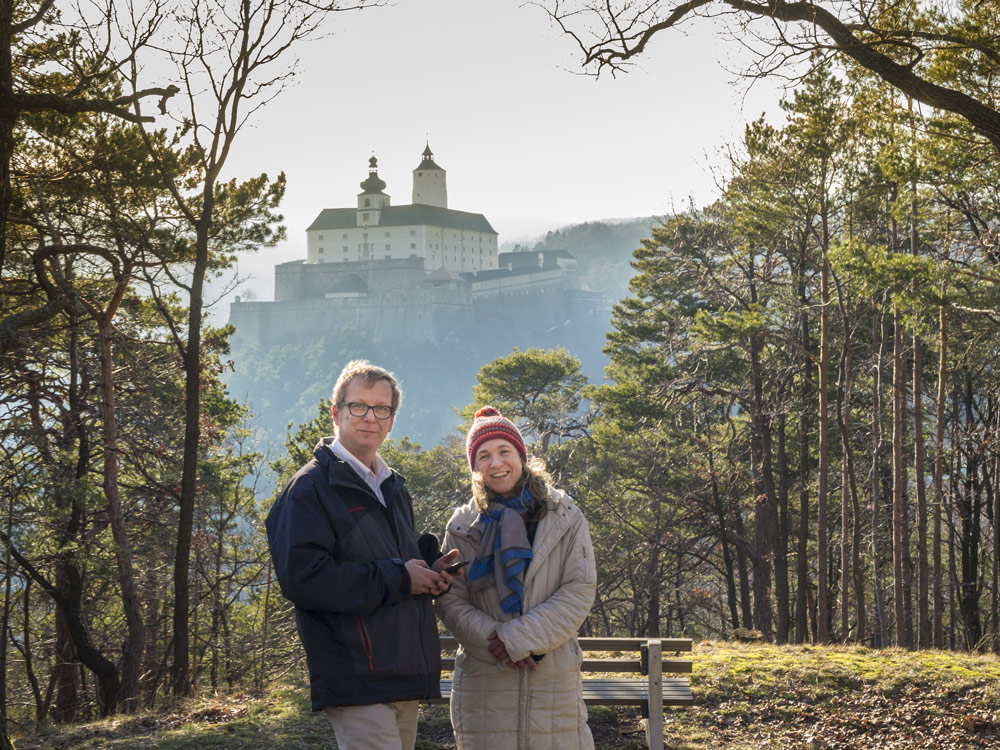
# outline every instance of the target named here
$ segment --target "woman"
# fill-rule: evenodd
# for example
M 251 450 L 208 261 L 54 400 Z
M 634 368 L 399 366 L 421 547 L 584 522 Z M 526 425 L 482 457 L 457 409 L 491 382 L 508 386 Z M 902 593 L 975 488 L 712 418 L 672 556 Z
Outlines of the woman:
M 583 700 L 580 671 L 582 655 L 576 635 L 593 602 L 596 588 L 596 570 L 589 530 L 585 518 L 569 496 L 553 487 L 541 461 L 527 459 L 523 440 L 515 425 L 490 406 L 478 411 L 465 443 L 474 487 L 472 500 L 456 510 L 447 527 L 443 548 L 459 548 L 461 559 L 473 561 L 466 571 L 435 604 L 439 617 L 459 642 L 451 701 L 451 718 L 459 750 L 511 750 L 590 749 L 594 747 Z

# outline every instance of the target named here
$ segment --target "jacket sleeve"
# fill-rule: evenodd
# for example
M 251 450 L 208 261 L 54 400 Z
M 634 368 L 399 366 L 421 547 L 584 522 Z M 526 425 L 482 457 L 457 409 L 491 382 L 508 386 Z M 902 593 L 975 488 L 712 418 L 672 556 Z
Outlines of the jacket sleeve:
M 549 598 L 522 615 L 499 625 L 497 631 L 512 661 L 518 661 L 532 654 L 546 654 L 575 636 L 590 610 L 596 594 L 596 567 L 588 525 L 581 513 L 579 521 L 570 532 L 572 537 L 567 546 L 558 573 L 560 577 L 559 586 Z
M 467 578 L 464 574 L 457 577 L 448 591 L 434 600 L 434 608 L 439 618 L 448 630 L 471 656 L 488 663 L 497 664 L 498 669 L 502 669 L 488 649 L 488 637 L 493 631 L 498 630 L 499 623 L 472 603 L 467 583 Z M 443 545 L 445 549 L 459 548 L 463 559 L 473 559 L 476 551 L 446 531 Z
M 284 596 L 299 608 L 359 615 L 367 615 L 380 607 L 393 604 L 410 595 L 410 581 L 403 559 L 394 558 L 365 561 L 339 561 L 335 556 L 337 541 L 335 527 L 325 510 L 316 486 L 306 473 L 294 478 L 282 492 L 268 514 L 265 522 L 269 546 L 277 578 Z

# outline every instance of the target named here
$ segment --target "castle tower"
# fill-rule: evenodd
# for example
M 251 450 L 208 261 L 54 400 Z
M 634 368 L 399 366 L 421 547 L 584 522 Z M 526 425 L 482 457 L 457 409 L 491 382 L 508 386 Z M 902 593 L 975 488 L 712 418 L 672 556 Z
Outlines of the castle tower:
M 380 179 L 377 173 L 377 158 L 373 155 L 369 161 L 369 177 L 359 184 L 364 191 L 358 195 L 357 226 L 362 227 L 375 226 L 379 224 L 382 210 L 390 205 L 390 196 L 384 193 L 386 183 Z
M 447 208 L 446 172 L 434 162 L 433 155 L 428 144 L 423 152 L 421 164 L 413 172 L 413 182 L 412 203 Z

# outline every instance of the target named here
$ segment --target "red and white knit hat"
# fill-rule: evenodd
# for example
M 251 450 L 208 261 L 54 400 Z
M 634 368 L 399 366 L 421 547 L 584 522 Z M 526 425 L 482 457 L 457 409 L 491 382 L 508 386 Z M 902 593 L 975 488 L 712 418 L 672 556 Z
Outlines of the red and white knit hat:
M 514 446 L 524 462 L 528 461 L 523 439 L 519 431 L 512 421 L 502 416 L 496 408 L 487 405 L 476 412 L 474 421 L 468 433 L 466 444 L 470 470 L 474 470 L 474 456 L 479 447 L 485 442 L 497 438 L 506 440 Z

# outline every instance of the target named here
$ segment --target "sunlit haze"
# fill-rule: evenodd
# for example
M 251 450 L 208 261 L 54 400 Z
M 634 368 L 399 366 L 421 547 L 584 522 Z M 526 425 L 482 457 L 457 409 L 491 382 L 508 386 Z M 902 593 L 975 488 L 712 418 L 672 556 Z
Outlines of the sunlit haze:
M 427 142 L 447 174 L 449 208 L 485 214 L 499 234 L 500 243 L 530 239 L 567 223 L 665 214 L 684 208 L 690 196 L 697 204 L 711 200 L 715 192 L 712 170 L 727 143 L 739 138 L 746 121 L 777 109 L 778 83 L 757 83 L 750 90 L 729 71 L 739 69 L 737 43 L 719 38 L 711 20 L 700 19 L 687 30 L 661 33 L 632 72 L 616 77 L 583 75 L 575 42 L 550 23 L 544 10 L 509 0 L 402 0 L 397 5 L 335 15 L 329 28 L 334 33 L 300 48 L 300 71 L 292 87 L 259 112 L 240 137 L 227 169 L 226 178 L 285 171 L 289 188 L 282 208 L 289 237 L 280 246 L 240 259 L 239 274 L 247 279 L 236 293 L 271 300 L 273 264 L 305 257 L 305 230 L 322 208 L 354 206 L 373 153 L 394 205 L 411 203 L 412 173 Z M 212 313 L 225 318 L 228 297 Z

